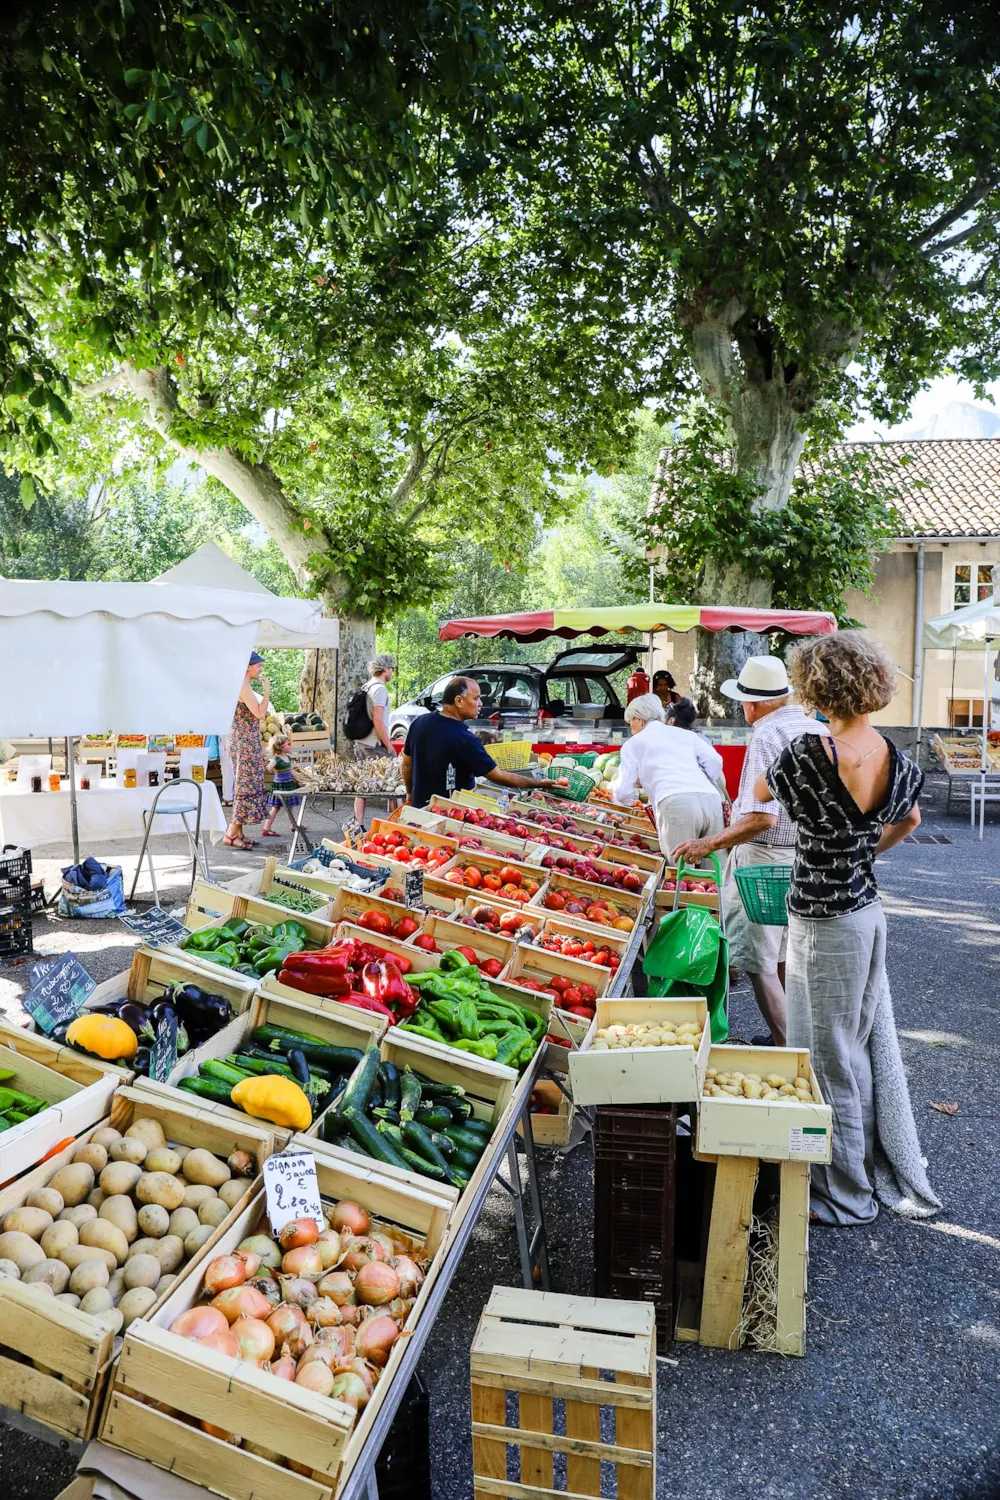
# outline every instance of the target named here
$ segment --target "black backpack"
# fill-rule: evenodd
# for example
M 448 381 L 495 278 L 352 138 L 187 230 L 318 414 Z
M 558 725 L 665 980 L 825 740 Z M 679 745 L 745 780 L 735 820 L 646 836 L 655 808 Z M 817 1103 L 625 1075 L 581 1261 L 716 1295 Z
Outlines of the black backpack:
M 354 693 L 350 698 L 342 720 L 342 726 L 345 737 L 349 740 L 356 741 L 366 738 L 373 731 L 374 725 L 369 706 L 367 685 Z

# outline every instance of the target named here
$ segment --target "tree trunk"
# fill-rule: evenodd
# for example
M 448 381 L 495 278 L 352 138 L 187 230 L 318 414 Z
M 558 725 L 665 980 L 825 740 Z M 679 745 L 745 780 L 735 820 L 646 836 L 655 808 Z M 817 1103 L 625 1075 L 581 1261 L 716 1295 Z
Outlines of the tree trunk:
M 307 651 L 300 689 L 300 703 L 305 710 L 315 708 L 334 733 L 335 749 L 344 754 L 349 744 L 342 735 L 340 725 L 350 697 L 368 678 L 368 665 L 375 653 L 375 622 L 362 616 L 343 612 L 337 600 L 330 596 L 323 596 L 324 613 L 340 617 L 340 650 Z

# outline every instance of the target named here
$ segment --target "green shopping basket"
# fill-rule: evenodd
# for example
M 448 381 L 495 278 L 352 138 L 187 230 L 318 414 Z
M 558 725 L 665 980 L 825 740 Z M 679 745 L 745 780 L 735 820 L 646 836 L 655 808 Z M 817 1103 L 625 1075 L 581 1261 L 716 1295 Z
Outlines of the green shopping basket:
M 564 787 L 553 785 L 546 787 L 547 792 L 552 795 L 578 801 L 586 801 L 596 788 L 594 779 L 577 768 L 551 765 L 546 769 L 547 780 L 553 782 L 564 775 L 568 780 L 568 786 Z
M 573 761 L 580 766 L 589 769 L 593 768 L 597 758 L 598 751 L 592 751 L 590 752 L 574 753 L 572 756 Z
M 737 865 L 734 872 L 736 884 L 749 921 L 762 925 L 788 926 L 788 919 L 786 901 L 790 885 L 792 865 L 759 865 L 741 866 Z

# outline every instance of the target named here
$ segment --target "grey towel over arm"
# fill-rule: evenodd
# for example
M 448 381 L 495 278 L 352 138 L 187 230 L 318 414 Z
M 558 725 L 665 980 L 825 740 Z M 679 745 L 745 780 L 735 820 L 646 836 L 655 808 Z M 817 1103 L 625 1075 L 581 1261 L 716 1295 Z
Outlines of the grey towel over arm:
M 920 1146 L 898 1039 L 887 975 L 883 974 L 881 991 L 875 1013 L 869 1042 L 872 1070 L 876 1133 L 874 1152 L 875 1191 L 879 1200 L 898 1214 L 912 1218 L 929 1218 L 943 1206 L 928 1182 L 925 1159 Z

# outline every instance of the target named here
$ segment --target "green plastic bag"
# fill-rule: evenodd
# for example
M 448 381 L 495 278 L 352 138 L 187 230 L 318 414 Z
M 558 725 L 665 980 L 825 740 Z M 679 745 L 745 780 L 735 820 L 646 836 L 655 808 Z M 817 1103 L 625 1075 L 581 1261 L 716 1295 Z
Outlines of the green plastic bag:
M 645 956 L 643 967 L 648 979 L 649 996 L 659 998 L 680 998 L 686 996 L 705 996 L 709 1012 L 712 1043 L 717 1044 L 725 1041 L 728 1035 L 726 1004 L 728 993 L 728 943 L 714 914 L 705 907 L 683 907 L 664 916 Z

